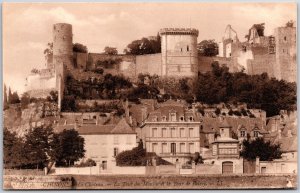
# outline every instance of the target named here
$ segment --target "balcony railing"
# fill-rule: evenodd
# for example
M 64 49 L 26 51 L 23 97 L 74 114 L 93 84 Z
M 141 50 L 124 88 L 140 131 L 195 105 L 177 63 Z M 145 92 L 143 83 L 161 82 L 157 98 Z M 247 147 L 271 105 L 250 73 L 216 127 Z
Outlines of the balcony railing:
M 192 154 L 193 153 L 185 152 L 179 152 L 173 153 L 169 152 L 167 153 L 159 153 L 160 156 L 191 156 Z

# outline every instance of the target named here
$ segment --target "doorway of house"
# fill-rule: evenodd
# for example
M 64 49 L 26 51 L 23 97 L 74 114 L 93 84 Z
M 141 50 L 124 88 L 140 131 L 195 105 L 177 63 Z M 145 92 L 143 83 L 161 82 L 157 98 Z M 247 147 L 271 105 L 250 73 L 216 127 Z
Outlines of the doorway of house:
M 233 173 L 233 162 L 227 161 L 228 162 L 223 162 L 222 165 L 222 173 L 225 174 L 229 174 Z

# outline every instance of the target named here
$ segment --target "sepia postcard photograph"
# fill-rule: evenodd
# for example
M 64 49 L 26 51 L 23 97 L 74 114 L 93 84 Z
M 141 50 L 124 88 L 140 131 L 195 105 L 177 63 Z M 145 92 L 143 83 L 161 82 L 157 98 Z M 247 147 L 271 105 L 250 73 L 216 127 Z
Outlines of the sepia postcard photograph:
M 160 190 L 166 189 L 181 190 L 271 189 L 294 190 L 298 188 L 297 84 L 297 3 L 270 2 L 266 3 L 251 2 L 181 2 L 155 2 L 41 3 L 2 3 L 2 52 L 3 56 L 2 109 L 3 159 L 2 178 L 4 190 L 113 190 L 117 189 Z

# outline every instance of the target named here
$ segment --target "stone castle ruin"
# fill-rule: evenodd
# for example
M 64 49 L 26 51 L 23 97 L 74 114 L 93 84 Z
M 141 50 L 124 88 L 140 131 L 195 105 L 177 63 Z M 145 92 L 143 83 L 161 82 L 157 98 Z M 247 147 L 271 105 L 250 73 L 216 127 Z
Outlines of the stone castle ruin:
M 243 67 L 246 73 L 251 75 L 258 74 L 267 73 L 270 77 L 274 77 L 280 80 L 282 79 L 291 82 L 296 82 L 297 65 L 296 62 L 296 27 L 289 26 L 285 27 L 279 27 L 274 30 L 274 34 L 270 36 L 264 36 L 264 24 L 255 24 L 249 30 L 249 32 L 246 36 L 247 40 L 244 42 L 240 42 L 235 31 L 234 31 L 230 25 L 227 26 L 222 42 L 219 43 L 219 57 L 222 57 L 230 59 L 230 61 Z
M 240 42 L 237 34 L 230 25 L 227 26 L 222 40 L 219 44 L 219 55 L 214 57 L 207 57 L 198 55 L 197 44 L 198 30 L 190 28 L 164 28 L 159 31 L 161 38 L 161 53 L 142 55 L 110 55 L 98 53 L 81 53 L 73 52 L 73 38 L 72 25 L 64 23 L 58 23 L 53 25 L 53 54 L 47 60 L 46 69 L 42 69 L 37 73 L 29 75 L 27 78 L 26 90 L 34 97 L 45 97 L 50 90 L 58 90 L 59 100 L 58 108 L 62 108 L 60 103 L 64 93 L 66 78 L 68 74 L 74 71 L 91 71 L 96 69 L 100 66 L 105 68 L 105 73 L 118 74 L 122 74 L 130 79 L 135 80 L 140 73 L 147 73 L 151 75 L 155 74 L 161 77 L 196 77 L 198 73 L 203 73 L 211 70 L 211 64 L 216 61 L 227 66 L 230 72 L 237 72 L 243 70 L 250 75 L 266 73 L 271 77 L 273 77 L 291 82 L 296 82 L 296 28 L 290 26 L 276 28 L 273 36 L 264 36 L 264 24 L 259 24 L 253 25 L 250 29 L 245 42 Z M 111 61 L 110 65 L 106 66 L 106 61 Z

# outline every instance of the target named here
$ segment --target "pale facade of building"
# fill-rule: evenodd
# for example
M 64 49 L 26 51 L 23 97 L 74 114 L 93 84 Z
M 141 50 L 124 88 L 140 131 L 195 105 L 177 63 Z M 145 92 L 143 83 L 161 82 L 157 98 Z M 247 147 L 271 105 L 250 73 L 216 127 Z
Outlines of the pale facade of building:
M 173 101 L 168 101 L 156 110 L 150 113 L 148 118 L 145 122 L 143 130 L 144 130 L 146 152 L 155 152 L 156 154 L 164 159 L 173 163 L 178 162 L 184 163 L 190 159 L 196 152 L 200 152 L 200 132 L 199 127 L 200 123 L 199 116 L 193 109 L 189 110 L 185 109 L 184 105 Z
M 231 127 L 226 120 L 225 120 L 220 127 L 220 134 L 217 138 L 212 144 L 212 155 L 216 157 L 217 158 L 239 158 L 239 142 L 237 139 L 233 139 L 231 136 Z
M 116 165 L 116 156 L 123 151 L 130 150 L 137 146 L 137 135 L 135 131 L 129 126 L 125 119 L 122 119 L 116 124 L 101 125 L 88 123 L 78 125 L 76 124 L 63 125 L 59 125 L 53 129 L 57 132 L 63 131 L 65 129 L 74 129 L 78 131 L 79 135 L 83 137 L 85 142 L 84 149 L 86 150 L 84 158 L 77 163 L 84 161 L 88 159 L 94 160 L 99 168 L 100 173 L 111 173 L 113 169 Z

